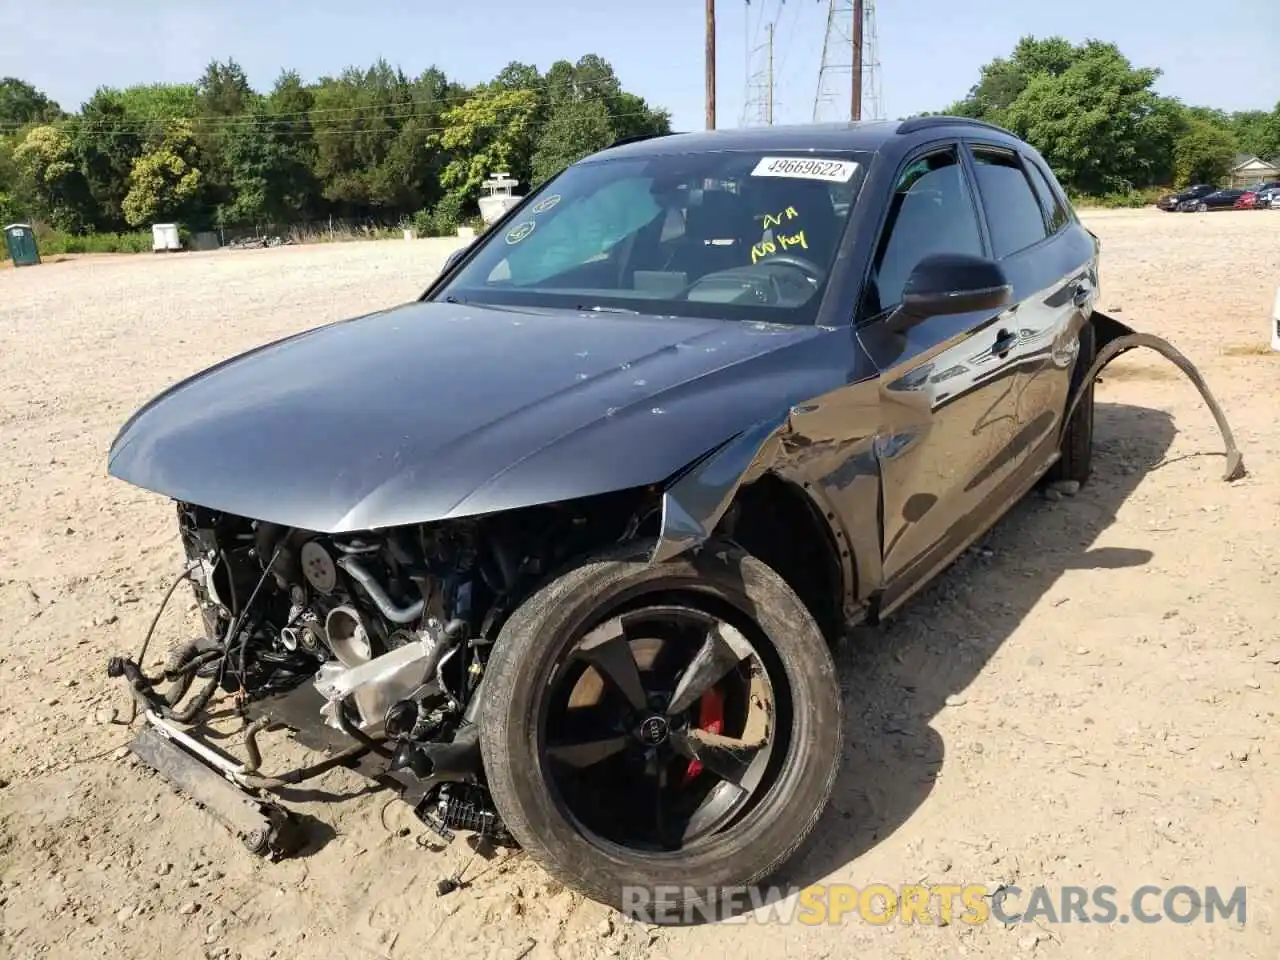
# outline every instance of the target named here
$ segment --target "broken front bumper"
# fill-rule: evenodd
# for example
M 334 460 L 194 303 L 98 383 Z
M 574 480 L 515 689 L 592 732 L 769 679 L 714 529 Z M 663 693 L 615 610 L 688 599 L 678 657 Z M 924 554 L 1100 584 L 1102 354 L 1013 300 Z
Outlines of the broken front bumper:
M 295 815 L 275 802 L 261 798 L 240 780 L 242 766 L 149 711 L 144 716 L 146 725 L 130 745 L 130 750 L 142 761 L 204 808 L 212 817 L 224 825 L 253 853 L 276 860 L 297 852 L 305 841 L 304 831 Z

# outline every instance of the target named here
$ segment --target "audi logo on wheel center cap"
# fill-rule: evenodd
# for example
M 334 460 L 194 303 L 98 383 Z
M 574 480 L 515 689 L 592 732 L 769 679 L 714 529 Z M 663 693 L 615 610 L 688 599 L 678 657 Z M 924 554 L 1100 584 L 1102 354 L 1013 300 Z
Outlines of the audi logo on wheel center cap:
M 664 717 L 654 715 L 649 717 L 642 722 L 638 731 L 641 741 L 650 746 L 655 746 L 663 742 L 667 738 L 669 730 L 668 724 Z

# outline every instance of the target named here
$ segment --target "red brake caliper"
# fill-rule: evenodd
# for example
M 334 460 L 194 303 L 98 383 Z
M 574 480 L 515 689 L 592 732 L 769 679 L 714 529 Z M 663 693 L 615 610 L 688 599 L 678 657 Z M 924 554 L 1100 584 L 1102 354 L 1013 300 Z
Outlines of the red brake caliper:
M 722 730 L 724 717 L 724 698 L 718 689 L 712 687 L 700 700 L 698 729 L 714 734 L 720 734 Z M 700 774 L 703 768 L 701 763 L 696 759 L 690 761 L 684 777 L 684 784 L 688 783 Z

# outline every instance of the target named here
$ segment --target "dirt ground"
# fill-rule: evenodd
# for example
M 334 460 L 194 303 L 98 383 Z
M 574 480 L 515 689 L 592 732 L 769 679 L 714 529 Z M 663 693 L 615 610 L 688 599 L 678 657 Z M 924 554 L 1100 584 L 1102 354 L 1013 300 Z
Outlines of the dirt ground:
M 920 924 L 731 925 L 659 929 L 628 921 L 557 886 L 522 857 L 469 867 L 470 888 L 437 898 L 436 881 L 468 864 L 463 842 L 439 852 L 408 811 L 339 770 L 289 801 L 314 819 L 315 841 L 304 856 L 274 865 L 260 861 L 126 754 L 126 694 L 104 671 L 109 654 L 135 650 L 179 558 L 171 505 L 105 476 L 105 453 L 116 430 L 138 405 L 172 382 L 226 356 L 293 331 L 406 300 L 420 291 L 451 247 L 432 240 L 77 260 L 0 273 L 0 956 L 172 958 L 672 958 L 1093 956 L 1274 958 L 1280 941 L 1280 629 L 1280 415 L 1280 355 L 1269 352 L 1267 323 L 1280 273 L 1280 214 L 1247 211 L 1188 216 L 1126 211 L 1087 215 L 1103 242 L 1103 306 L 1134 326 L 1169 337 L 1200 365 L 1234 425 L 1251 475 L 1231 486 L 1220 481 L 1222 441 L 1192 386 L 1159 356 L 1137 352 L 1115 362 L 1098 388 L 1096 476 L 1075 498 L 1030 498 L 888 625 L 858 632 L 840 652 L 850 747 L 817 843 L 779 882 L 913 883 L 1115 886 L 1121 907 L 1140 885 L 1247 888 L 1247 923 L 1014 925 Z M 189 631 L 180 608 L 162 620 L 157 650 Z

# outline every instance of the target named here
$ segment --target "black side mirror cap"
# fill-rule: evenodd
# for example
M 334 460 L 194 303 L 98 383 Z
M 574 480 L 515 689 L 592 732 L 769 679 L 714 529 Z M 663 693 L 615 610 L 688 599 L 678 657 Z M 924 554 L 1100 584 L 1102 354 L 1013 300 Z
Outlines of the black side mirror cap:
M 894 326 L 903 329 L 930 317 L 988 310 L 998 311 L 1013 303 L 1013 287 L 1000 263 L 983 257 L 956 253 L 941 253 L 928 256 L 915 266 L 904 286 L 901 305 L 892 322 Z
M 952 253 L 930 255 L 918 263 L 909 276 L 903 289 L 903 305 L 915 311 L 924 309 L 937 314 L 952 314 L 987 309 L 999 309 L 1013 303 L 1013 289 L 1001 265 L 984 257 Z

